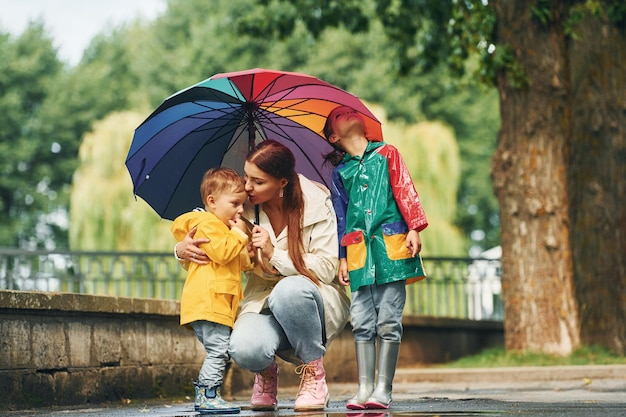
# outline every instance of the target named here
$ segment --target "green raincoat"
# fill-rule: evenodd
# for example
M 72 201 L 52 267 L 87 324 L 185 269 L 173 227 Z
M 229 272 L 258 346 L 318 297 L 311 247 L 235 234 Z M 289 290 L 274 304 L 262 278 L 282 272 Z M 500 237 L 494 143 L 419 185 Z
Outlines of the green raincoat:
M 332 176 L 332 198 L 338 221 L 338 235 L 340 244 L 339 257 L 347 259 L 351 291 L 356 291 L 359 287 L 376 283 L 381 284 L 404 280 L 410 283 L 426 278 L 420 255 L 411 257 L 406 246 L 406 236 L 409 230 L 420 231 L 427 227 L 428 223 L 417 192 L 404 161 L 396 148 L 384 142 L 369 142 L 363 157 L 346 155 L 342 161 L 334 170 Z

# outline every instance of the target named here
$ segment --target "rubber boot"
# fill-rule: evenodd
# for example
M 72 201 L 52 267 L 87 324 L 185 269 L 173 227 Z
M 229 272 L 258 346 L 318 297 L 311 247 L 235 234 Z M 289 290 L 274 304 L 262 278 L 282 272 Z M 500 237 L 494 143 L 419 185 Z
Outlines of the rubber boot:
M 400 342 L 396 342 L 381 340 L 379 341 L 378 364 L 378 372 L 376 384 L 373 392 L 366 402 L 365 407 L 369 409 L 387 409 L 391 405 L 392 399 L 392 384 L 398 360 L 400 347 Z
M 235 414 L 241 412 L 240 407 L 235 406 L 221 398 L 220 391 L 220 387 L 212 387 L 210 388 L 204 385 L 194 382 L 195 394 L 194 409 L 201 414 Z
M 376 348 L 375 341 L 355 341 L 356 358 L 358 375 L 358 389 L 356 395 L 347 402 L 346 407 L 352 410 L 361 410 L 365 409 L 365 404 L 367 400 L 371 395 L 374 389 L 374 380 L 376 368 Z
M 325 376 L 325 370 L 323 366 L 323 359 L 321 356 L 319 359 L 300 365 L 296 369 L 296 373 L 301 375 L 301 380 L 299 390 L 295 402 L 294 411 L 324 410 L 328 404 L 329 398 L 329 394 Z
M 259 373 L 256 373 L 254 382 L 253 391 L 250 403 L 251 405 L 251 409 L 255 411 L 272 411 L 277 409 L 277 393 L 279 369 L 276 361 L 273 361 L 268 368 Z

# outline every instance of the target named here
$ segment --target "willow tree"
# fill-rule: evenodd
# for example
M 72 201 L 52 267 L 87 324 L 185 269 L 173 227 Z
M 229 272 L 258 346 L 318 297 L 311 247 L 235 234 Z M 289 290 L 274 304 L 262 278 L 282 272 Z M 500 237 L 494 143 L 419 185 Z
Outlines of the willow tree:
M 134 130 L 143 120 L 144 116 L 131 112 L 118 112 L 110 115 L 103 120 L 95 123 L 92 131 L 86 134 L 81 143 L 79 151 L 79 165 L 73 176 L 71 195 L 69 233 L 70 247 L 74 250 L 161 251 L 170 251 L 175 241 L 169 230 L 170 221 L 162 220 L 142 199 L 134 200 L 132 181 L 124 164 L 130 145 Z
M 79 148 L 79 165 L 73 176 L 71 196 L 69 235 L 71 248 L 75 250 L 162 251 L 171 251 L 175 242 L 169 230 L 171 222 L 160 218 L 142 198 L 134 199 L 132 191 L 132 182 L 124 163 L 135 128 L 145 119 L 137 112 L 116 112 L 95 123 L 93 130 L 85 135 Z M 424 194 L 434 196 L 425 200 L 424 204 L 429 214 L 430 231 L 426 232 L 424 239 L 429 241 L 427 253 L 431 254 L 457 256 L 462 254 L 466 243 L 462 233 L 452 225 L 456 208 L 455 191 L 460 182 L 458 148 L 450 129 L 440 124 L 424 123 L 406 126 L 386 121 L 385 114 L 381 109 L 375 108 L 375 112 L 384 122 L 385 129 L 395 138 L 394 144 L 405 154 L 409 168 L 419 190 L 429 191 Z
M 368 21 L 381 21 L 388 37 L 396 44 L 398 74 L 407 74 L 416 67 L 425 75 L 444 61 L 457 76 L 471 72 L 497 87 L 500 95 L 501 127 L 491 173 L 500 208 L 503 255 L 503 285 L 506 348 L 514 350 L 536 350 L 567 355 L 581 343 L 604 345 L 623 355 L 626 351 L 626 232 L 626 146 L 625 80 L 626 76 L 626 8 L 622 0 L 546 0 L 512 1 L 463 0 L 451 1 L 397 0 L 328 2 L 321 0 L 277 0 L 270 2 L 257 0 L 257 12 L 242 17 L 237 24 L 243 32 L 279 36 L 292 31 L 296 22 L 303 22 L 313 34 L 319 34 L 328 26 L 344 26 L 354 31 L 366 30 Z
M 388 121 L 384 109 L 376 105 L 368 105 L 383 125 L 383 133 L 389 143 L 397 147 L 403 157 L 422 200 L 430 224 L 421 234 L 424 245 L 422 255 L 427 256 L 464 256 L 467 242 L 461 231 L 454 223 L 457 210 L 457 194 L 461 181 L 461 170 L 458 144 L 451 128 L 440 122 L 421 122 L 413 124 L 407 124 L 397 121 Z

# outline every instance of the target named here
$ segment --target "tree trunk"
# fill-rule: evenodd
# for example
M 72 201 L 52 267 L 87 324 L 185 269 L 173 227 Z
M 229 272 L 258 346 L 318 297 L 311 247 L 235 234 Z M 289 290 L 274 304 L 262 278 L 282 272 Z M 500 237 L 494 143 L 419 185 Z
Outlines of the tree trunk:
M 600 345 L 608 347 L 622 355 L 626 354 L 626 71 L 626 35 L 606 19 L 588 18 L 576 28 L 579 40 L 571 42 L 569 57 L 571 64 L 571 91 L 572 125 L 571 157 L 568 171 L 569 183 L 570 216 L 572 224 L 571 243 L 574 262 L 574 278 L 581 322 L 581 340 L 587 345 Z
M 555 11 L 552 21 L 546 27 L 533 17 L 530 10 L 533 2 L 519 1 L 491 1 L 498 20 L 496 54 L 505 54 L 504 46 L 510 47 L 513 56 L 529 80 L 526 87 L 512 87 L 513 74 L 504 72 L 497 76 L 501 102 L 501 129 L 491 168 L 494 189 L 500 205 L 502 240 L 503 294 L 505 306 L 505 343 L 508 350 L 532 350 L 566 355 L 579 345 L 579 318 L 573 283 L 573 268 L 570 241 L 570 218 L 568 198 L 567 167 L 571 122 L 569 74 L 566 39 L 557 20 L 563 15 Z

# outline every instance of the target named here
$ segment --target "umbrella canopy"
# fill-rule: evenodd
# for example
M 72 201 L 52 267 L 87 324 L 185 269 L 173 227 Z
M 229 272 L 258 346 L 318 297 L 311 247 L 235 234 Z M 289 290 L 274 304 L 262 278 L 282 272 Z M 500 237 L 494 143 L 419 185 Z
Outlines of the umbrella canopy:
M 256 68 L 244 71 L 218 74 L 170 96 L 136 129 L 126 161 L 134 187 L 134 193 L 142 198 L 162 217 L 170 220 L 185 212 L 202 205 L 199 188 L 203 174 L 214 166 L 228 166 L 242 173 L 246 155 L 260 140 L 273 139 L 283 143 L 293 152 L 296 159 L 296 170 L 311 179 L 329 185 L 331 168 L 324 161 L 323 155 L 332 150 L 322 132 L 326 117 L 334 107 L 349 105 L 362 115 L 370 140 L 382 140 L 381 124 L 366 106 L 354 95 L 310 75 Z

